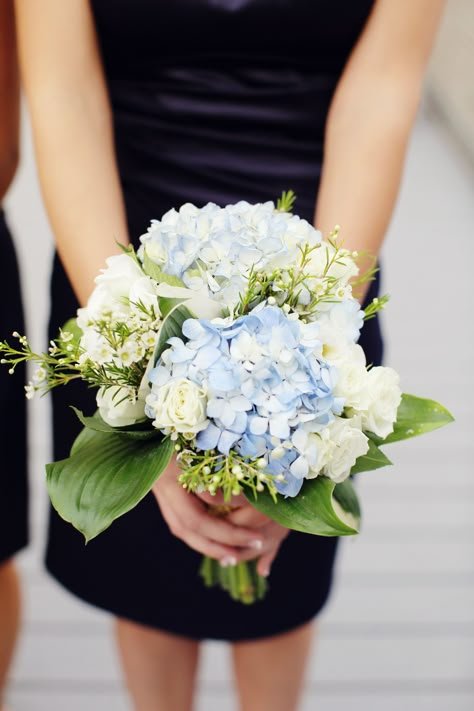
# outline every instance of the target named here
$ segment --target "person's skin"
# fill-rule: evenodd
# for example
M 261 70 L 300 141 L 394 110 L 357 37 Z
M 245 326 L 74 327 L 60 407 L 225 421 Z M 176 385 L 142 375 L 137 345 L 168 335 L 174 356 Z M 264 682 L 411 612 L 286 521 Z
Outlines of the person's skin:
M 113 146 L 111 117 L 90 9 L 85 0 L 16 0 L 21 64 L 31 115 L 42 189 L 61 257 L 80 302 L 85 303 L 93 285 L 93 279 L 107 256 L 117 251 L 115 240 L 128 241 L 125 217 Z M 374 10 L 338 84 L 327 122 L 322 179 L 317 202 L 316 225 L 327 234 L 336 223 L 342 224 L 345 247 L 377 254 L 394 206 L 402 170 L 405 151 L 419 99 L 422 77 L 444 0 L 376 0 Z M 172 463 L 152 489 L 172 532 L 199 552 L 221 559 L 232 557 L 238 560 L 254 557 L 257 545 L 261 545 L 260 572 L 268 573 L 286 531 L 245 503 L 224 521 L 208 516 L 204 502 L 182 490 L 176 483 L 176 464 Z M 167 709 L 190 711 L 199 643 L 121 620 L 117 625 L 117 635 L 128 684 L 136 711 Z M 243 711 L 292 711 L 296 709 L 314 626 L 309 623 L 289 633 L 233 645 L 235 671 Z
M 19 145 L 19 88 L 13 7 L 13 0 L 1 0 L 0 5 L 0 206 L 14 177 L 18 163 Z M 3 697 L 8 673 L 11 663 L 18 634 L 20 621 L 20 593 L 19 580 L 14 561 L 9 559 L 0 563 L 0 711 L 4 710 Z

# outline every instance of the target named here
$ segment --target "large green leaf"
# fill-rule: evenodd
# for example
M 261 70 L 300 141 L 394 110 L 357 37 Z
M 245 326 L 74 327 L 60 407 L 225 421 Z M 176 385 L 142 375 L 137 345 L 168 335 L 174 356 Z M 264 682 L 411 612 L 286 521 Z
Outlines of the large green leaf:
M 351 519 L 353 527 L 359 530 L 361 514 L 359 501 L 350 477 L 343 482 L 335 486 L 333 493 L 333 498 L 337 504 L 341 507 L 344 513 L 344 519 L 347 523 Z M 337 506 L 335 506 L 336 510 L 337 512 Z
M 384 439 L 370 434 L 371 439 L 380 446 L 386 444 L 411 438 L 437 429 L 455 420 L 449 411 L 440 404 L 432 400 L 404 393 L 399 407 L 397 413 L 397 420 L 394 426 L 394 431 Z
M 367 453 L 359 457 L 351 470 L 351 474 L 354 474 L 366 471 L 374 470 L 392 464 L 392 463 L 380 449 L 375 442 L 369 439 L 369 449 Z
M 191 311 L 183 304 L 178 304 L 168 313 L 161 326 L 159 335 L 155 349 L 154 358 L 154 363 L 156 364 L 164 350 L 168 347 L 167 341 L 172 337 L 182 337 L 182 327 L 184 322 L 188 319 L 195 318 Z
M 69 522 L 85 536 L 87 542 L 109 527 L 114 520 L 132 509 L 149 491 L 170 460 L 174 449 L 174 443 L 168 438 L 164 438 L 161 442 L 131 439 L 120 434 L 101 432 L 85 428 L 76 439 L 69 458 L 47 465 L 47 488 L 53 505 L 63 519 Z
M 162 271 L 156 263 L 152 261 L 145 250 L 144 251 L 143 268 L 145 273 L 157 282 L 167 284 L 171 286 L 183 287 L 184 285 L 182 281 L 176 276 L 169 275 Z
M 322 476 L 305 482 L 298 496 L 285 498 L 279 494 L 276 503 L 267 491 L 258 494 L 256 499 L 251 492 L 245 492 L 247 499 L 255 508 L 282 525 L 290 529 L 321 536 L 344 536 L 358 534 L 358 525 L 360 514 L 357 498 L 349 482 L 342 489 L 327 477 Z M 337 486 L 338 494 L 334 493 Z

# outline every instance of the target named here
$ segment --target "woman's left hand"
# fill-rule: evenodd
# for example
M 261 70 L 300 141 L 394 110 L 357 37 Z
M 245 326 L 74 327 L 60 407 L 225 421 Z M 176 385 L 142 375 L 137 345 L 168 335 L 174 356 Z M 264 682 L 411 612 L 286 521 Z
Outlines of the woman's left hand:
M 243 494 L 231 498 L 230 502 L 225 502 L 221 491 L 212 497 L 207 491 L 196 495 L 210 506 L 230 505 L 233 510 L 225 516 L 230 523 L 250 529 L 258 530 L 259 534 L 263 537 L 263 544 L 257 566 L 257 573 L 264 577 L 268 577 L 273 562 L 283 541 L 289 533 L 289 529 L 279 524 L 256 509 L 249 503 Z

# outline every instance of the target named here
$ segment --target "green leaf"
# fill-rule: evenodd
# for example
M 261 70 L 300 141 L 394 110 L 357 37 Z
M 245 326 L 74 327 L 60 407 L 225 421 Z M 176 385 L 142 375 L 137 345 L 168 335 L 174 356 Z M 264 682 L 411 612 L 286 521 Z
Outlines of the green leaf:
M 287 191 L 283 191 L 281 197 L 277 201 L 277 205 L 276 209 L 279 211 L 291 213 L 293 209 L 296 199 L 296 195 L 292 189 Z
M 167 317 L 171 312 L 175 308 L 179 305 L 184 303 L 188 300 L 186 299 L 168 297 L 158 297 L 158 303 L 161 315 L 163 319 Z
M 184 287 L 184 283 L 176 276 L 169 275 L 162 271 L 156 263 L 152 261 L 144 249 L 143 269 L 146 274 L 159 283 L 164 283 L 173 286 Z
M 282 525 L 290 529 L 321 536 L 344 536 L 358 534 L 358 521 L 360 513 L 355 492 L 349 493 L 349 485 L 334 495 L 336 484 L 327 477 L 321 476 L 305 482 L 298 496 L 285 498 L 278 494 L 276 503 L 267 491 L 258 494 L 256 499 L 251 492 L 244 492 L 248 500 L 255 508 Z
M 73 406 L 70 407 L 84 426 L 92 430 L 99 432 L 103 432 L 113 434 L 118 434 L 135 439 L 152 439 L 161 436 L 159 431 L 152 427 L 150 420 L 146 419 L 140 421 L 135 424 L 122 427 L 114 427 L 105 422 L 102 418 L 98 410 L 91 416 L 86 416 L 78 409 Z
M 369 436 L 377 444 L 386 444 L 411 438 L 435 430 L 448 424 L 454 421 L 454 418 L 450 412 L 440 404 L 432 400 L 404 393 L 397 414 L 397 420 L 394 426 L 394 431 L 384 439 L 371 434 Z
M 369 438 L 369 449 L 367 453 L 358 458 L 351 470 L 351 474 L 374 470 L 392 464 L 392 463 L 380 449 L 376 443 Z
M 86 542 L 91 540 L 107 528 L 117 518 L 128 512 L 143 499 L 168 464 L 174 451 L 174 443 L 167 437 L 160 442 L 129 439 L 118 434 L 99 432 L 87 428 L 82 431 L 74 444 L 69 458 L 47 465 L 47 489 L 54 507 L 62 518 L 69 522 L 85 536 Z
M 336 485 L 333 493 L 333 497 L 345 513 L 346 516 L 352 517 L 354 526 L 355 528 L 359 529 L 361 514 L 359 501 L 350 477 L 343 482 Z
M 164 350 L 168 348 L 167 341 L 172 337 L 182 337 L 182 327 L 184 322 L 190 318 L 195 318 L 191 311 L 183 304 L 179 304 L 168 313 L 161 326 L 159 335 L 154 354 L 154 365 L 157 362 Z

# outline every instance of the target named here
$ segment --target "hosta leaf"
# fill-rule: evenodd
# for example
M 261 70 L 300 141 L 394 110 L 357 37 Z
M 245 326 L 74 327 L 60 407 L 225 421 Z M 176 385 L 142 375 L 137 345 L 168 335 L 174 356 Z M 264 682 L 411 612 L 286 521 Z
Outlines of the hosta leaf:
M 397 420 L 394 426 L 394 431 L 383 440 L 380 437 L 370 434 L 371 439 L 379 445 L 386 444 L 407 439 L 435 430 L 448 424 L 455 419 L 447 409 L 437 402 L 432 400 L 404 393 L 397 414 Z
M 95 431 L 116 434 L 136 439 L 149 439 L 161 437 L 161 433 L 157 430 L 153 428 L 149 419 L 145 419 L 135 424 L 122 427 L 114 427 L 105 422 L 100 415 L 99 410 L 92 416 L 86 416 L 78 409 L 73 406 L 70 407 L 84 426 Z
M 344 485 L 337 485 L 328 478 L 321 476 L 314 479 L 305 481 L 299 494 L 295 497 L 285 497 L 278 495 L 276 504 L 267 490 L 258 494 L 256 499 L 251 492 L 245 492 L 248 501 L 257 509 L 282 525 L 294 530 L 322 536 L 338 536 L 353 535 L 358 533 L 359 509 L 355 492 L 349 492 L 349 482 L 338 494 L 334 494 L 335 488 Z
M 182 304 L 187 300 L 178 298 L 165 297 L 161 296 L 162 297 L 158 297 L 158 302 L 161 316 L 164 319 L 169 315 L 171 311 L 177 307 L 178 305 Z
M 131 439 L 119 434 L 100 432 L 85 428 L 75 442 L 69 458 L 47 465 L 47 489 L 54 507 L 62 518 L 69 522 L 85 536 L 87 542 L 106 529 L 117 518 L 131 510 L 149 491 L 170 460 L 174 449 L 174 443 L 166 437 L 161 442 Z
M 188 319 L 194 317 L 190 310 L 183 304 L 179 304 L 168 313 L 161 326 L 157 343 L 155 348 L 154 359 L 155 365 L 163 352 L 168 346 L 167 342 L 170 337 L 182 337 L 182 327 L 184 322 Z
M 374 470 L 392 464 L 392 463 L 380 449 L 375 442 L 369 439 L 369 448 L 368 452 L 357 459 L 355 464 L 351 470 L 351 474 L 354 474 L 366 471 Z

